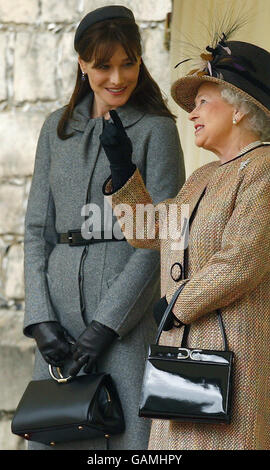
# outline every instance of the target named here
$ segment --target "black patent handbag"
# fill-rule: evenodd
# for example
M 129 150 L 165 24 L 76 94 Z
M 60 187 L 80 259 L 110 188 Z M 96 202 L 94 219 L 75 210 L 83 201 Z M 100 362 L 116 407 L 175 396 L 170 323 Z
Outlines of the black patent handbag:
M 181 347 L 175 347 L 159 345 L 158 342 L 164 325 L 168 316 L 185 285 L 184 282 L 175 293 L 164 314 L 158 330 L 155 344 L 150 345 L 144 373 L 139 410 L 139 417 L 162 419 L 184 422 L 213 423 L 231 423 L 232 372 L 234 353 L 229 350 L 221 313 L 217 310 L 217 317 L 223 340 L 223 350 L 193 349 L 187 347 L 187 342 L 189 326 L 185 326 Z
M 28 440 L 37 442 L 57 447 L 57 443 L 105 437 L 108 444 L 110 435 L 121 433 L 126 429 L 122 407 L 116 387 L 110 374 L 102 373 L 96 373 L 64 378 L 59 368 L 57 368 L 60 378 L 56 378 L 52 366 L 48 366 L 52 379 L 30 381 L 19 403 L 13 418 L 11 426 L 12 432 Z

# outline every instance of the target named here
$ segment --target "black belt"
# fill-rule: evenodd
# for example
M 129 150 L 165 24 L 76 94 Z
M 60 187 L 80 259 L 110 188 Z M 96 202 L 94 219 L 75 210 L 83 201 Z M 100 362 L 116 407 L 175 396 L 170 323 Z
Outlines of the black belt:
M 94 236 L 93 236 L 89 239 L 84 238 L 81 233 L 81 229 L 78 229 L 74 230 L 70 230 L 66 233 L 58 233 L 58 243 L 65 243 L 70 245 L 68 246 L 79 246 L 93 244 L 101 242 L 120 241 L 124 241 L 127 239 L 123 238 L 121 239 L 115 238 L 113 234 L 111 233 L 106 232 L 102 231 L 98 233 L 96 233 L 96 237 Z M 106 233 L 109 238 L 105 238 Z

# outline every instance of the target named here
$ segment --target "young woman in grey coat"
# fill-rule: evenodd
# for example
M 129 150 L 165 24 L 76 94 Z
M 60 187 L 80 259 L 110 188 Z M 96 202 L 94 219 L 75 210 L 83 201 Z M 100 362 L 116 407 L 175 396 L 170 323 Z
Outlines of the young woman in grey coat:
M 185 179 L 185 174 L 180 143 L 174 118 L 163 101 L 160 90 L 149 74 L 141 58 L 140 36 L 132 12 L 124 7 L 112 6 L 98 9 L 88 14 L 81 22 L 76 31 L 75 44 L 79 62 L 76 85 L 69 104 L 49 115 L 42 128 L 38 143 L 34 171 L 25 221 L 25 298 L 26 302 L 24 334 L 36 340 L 37 346 L 34 374 L 34 379 L 49 378 L 48 364 L 62 367 L 67 374 L 89 373 L 97 363 L 99 371 L 109 372 L 115 381 L 123 407 L 126 424 L 126 432 L 110 438 L 110 449 L 147 449 L 150 422 L 138 417 L 138 407 L 144 363 L 148 345 L 154 339 L 156 328 L 152 314 L 152 306 L 159 297 L 159 255 L 151 250 L 134 249 L 123 239 L 119 241 L 120 230 L 108 204 L 104 203 L 102 184 L 110 173 L 110 168 L 100 140 L 109 110 L 116 108 L 127 133 L 126 148 L 129 152 L 129 138 L 133 143 L 133 158 L 155 203 L 176 195 Z M 106 438 L 71 442 L 55 445 L 52 449 L 106 449 Z M 29 449 L 49 449 L 46 445 L 30 442 Z M 69 338 L 74 339 L 75 345 L 71 346 Z M 93 231 L 91 238 L 86 234 Z

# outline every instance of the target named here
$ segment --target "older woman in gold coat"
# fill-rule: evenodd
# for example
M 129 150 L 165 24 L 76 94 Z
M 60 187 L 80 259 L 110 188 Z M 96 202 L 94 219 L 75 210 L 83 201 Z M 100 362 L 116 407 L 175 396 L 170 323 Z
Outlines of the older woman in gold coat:
M 194 126 L 196 145 L 213 152 L 219 159 L 203 166 L 194 172 L 174 199 L 165 201 L 166 207 L 177 204 L 179 221 L 184 203 L 189 205 L 190 222 L 187 272 L 181 276 L 184 250 L 175 248 L 175 239 L 160 239 L 159 220 L 157 216 L 155 237 L 150 239 L 146 234 L 139 239 L 123 226 L 124 233 L 134 247 L 158 249 L 161 254 L 161 297 L 166 306 L 181 283 L 187 282 L 173 308 L 174 317 L 190 327 L 188 342 L 189 348 L 222 349 L 222 340 L 216 314 L 217 308 L 221 311 L 230 350 L 235 354 L 231 424 L 217 424 L 183 423 L 166 420 L 153 420 L 149 445 L 149 449 L 249 450 L 270 449 L 270 388 L 269 381 L 270 359 L 270 146 L 262 141 L 270 136 L 270 91 L 268 81 L 270 74 L 270 54 L 257 46 L 239 41 L 227 41 L 225 35 L 213 48 L 207 47 L 208 54 L 203 70 L 196 70 L 175 82 L 172 88 L 172 96 L 179 105 L 189 112 L 188 118 Z M 112 200 L 113 208 L 122 203 L 129 204 L 134 210 L 133 221 L 136 225 L 136 204 L 151 204 L 151 198 L 144 185 L 138 169 L 133 170 L 133 174 L 119 187 L 114 187 L 114 175 L 117 171 L 117 165 L 110 160 L 110 137 L 105 127 L 105 134 L 100 138 L 111 164 L 112 176 L 105 182 L 103 190 Z M 161 345 L 180 346 L 184 328 L 172 328 L 168 331 L 163 331 L 160 340 Z M 114 150 L 117 146 L 124 165 L 128 165 L 123 149 L 123 135 L 117 119 L 113 116 L 115 123 L 109 124 L 114 131 Z M 122 216 L 118 213 L 119 222 Z

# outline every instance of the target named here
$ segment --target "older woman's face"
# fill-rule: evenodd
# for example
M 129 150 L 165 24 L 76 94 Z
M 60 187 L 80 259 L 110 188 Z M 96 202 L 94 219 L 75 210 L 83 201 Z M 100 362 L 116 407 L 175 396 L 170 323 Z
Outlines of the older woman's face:
M 201 85 L 197 93 L 195 100 L 195 108 L 189 115 L 189 119 L 194 123 L 195 137 L 195 144 L 199 147 L 212 151 L 216 153 L 220 153 L 222 145 L 227 142 L 230 137 L 232 137 L 234 108 L 233 106 L 222 99 L 218 85 L 206 82 Z

